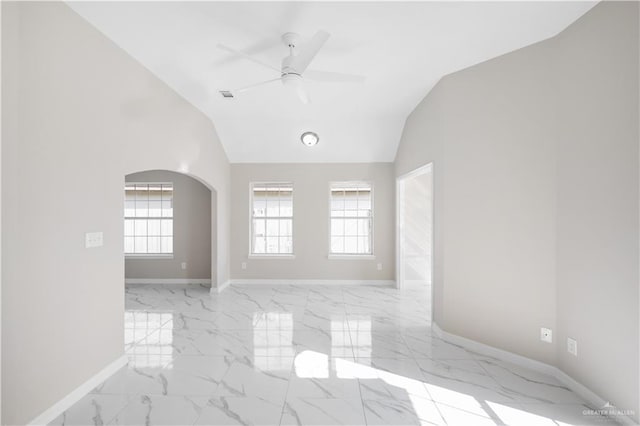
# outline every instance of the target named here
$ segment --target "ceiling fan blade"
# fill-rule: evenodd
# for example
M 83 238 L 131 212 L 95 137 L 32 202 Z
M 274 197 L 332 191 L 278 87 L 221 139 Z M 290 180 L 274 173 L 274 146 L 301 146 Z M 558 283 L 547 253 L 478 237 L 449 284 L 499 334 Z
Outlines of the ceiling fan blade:
M 298 54 L 294 56 L 291 65 L 298 73 L 302 74 L 328 39 L 330 35 L 327 31 L 319 30 L 312 38 L 310 41 L 305 44 Z
M 228 52 L 242 57 L 246 59 L 275 71 L 281 74 L 281 69 L 273 66 L 262 61 L 252 56 L 245 53 L 222 44 L 218 44 L 217 47 L 222 50 L 224 50 Z
M 304 86 L 301 81 L 301 83 L 297 85 L 296 90 L 298 96 L 300 100 L 303 104 L 309 104 L 311 101 L 310 97 Z
M 234 95 L 239 94 L 256 88 L 273 82 L 279 81 L 281 80 L 280 76 L 279 78 L 277 78 L 261 82 L 250 85 L 234 90 L 230 92 Z
M 304 72 L 304 78 L 311 80 L 325 82 L 347 82 L 360 83 L 365 81 L 365 77 L 360 75 L 324 71 L 308 70 Z

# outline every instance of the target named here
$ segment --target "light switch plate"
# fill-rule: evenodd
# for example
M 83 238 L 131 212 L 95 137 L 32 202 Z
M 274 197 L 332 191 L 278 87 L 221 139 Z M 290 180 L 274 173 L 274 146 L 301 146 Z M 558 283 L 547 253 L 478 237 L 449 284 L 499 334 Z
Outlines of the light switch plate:
M 567 339 L 567 352 L 575 356 L 577 356 L 577 342 L 576 340 L 569 337 Z
M 85 234 L 85 248 L 93 248 L 103 246 L 103 232 L 90 232 Z

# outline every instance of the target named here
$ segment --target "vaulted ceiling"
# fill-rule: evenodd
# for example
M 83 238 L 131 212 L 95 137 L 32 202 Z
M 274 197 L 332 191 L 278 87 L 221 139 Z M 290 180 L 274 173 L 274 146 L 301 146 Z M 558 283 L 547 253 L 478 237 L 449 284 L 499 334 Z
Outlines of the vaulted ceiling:
M 444 75 L 554 36 L 594 6 L 596 2 L 451 2 L 69 2 L 72 8 L 213 120 L 230 162 L 393 162 L 406 117 Z M 279 77 L 278 72 L 233 55 L 216 47 L 220 43 L 236 48 L 278 68 L 289 49 L 281 42 L 281 34 L 288 32 L 300 33 L 302 45 L 320 28 L 332 35 L 310 65 L 312 69 L 364 75 L 364 83 L 326 83 L 305 81 L 312 103 L 304 105 L 277 81 L 225 100 L 219 92 Z M 311 149 L 300 143 L 300 134 L 308 130 L 319 133 L 320 143 Z

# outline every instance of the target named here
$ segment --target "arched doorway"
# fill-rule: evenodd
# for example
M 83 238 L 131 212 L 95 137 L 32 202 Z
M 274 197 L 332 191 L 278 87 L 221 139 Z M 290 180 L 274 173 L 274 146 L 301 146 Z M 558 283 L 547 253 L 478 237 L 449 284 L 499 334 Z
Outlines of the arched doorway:
M 217 268 L 217 246 L 216 242 L 217 214 L 216 191 L 200 180 L 186 174 L 165 170 L 148 170 L 125 175 L 124 237 L 125 275 L 125 283 L 174 284 L 195 284 L 210 285 L 216 282 Z

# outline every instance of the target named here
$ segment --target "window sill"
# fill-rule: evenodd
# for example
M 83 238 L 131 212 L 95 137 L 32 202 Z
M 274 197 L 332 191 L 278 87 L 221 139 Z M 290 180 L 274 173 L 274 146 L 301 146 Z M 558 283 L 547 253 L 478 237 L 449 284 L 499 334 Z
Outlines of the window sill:
M 125 260 L 160 260 L 173 259 L 175 255 L 171 254 L 125 254 Z
M 375 255 L 371 254 L 330 254 L 326 257 L 330 260 L 374 260 L 376 259 Z
M 295 259 L 295 255 L 293 254 L 249 254 L 247 259 L 275 259 L 288 260 Z

